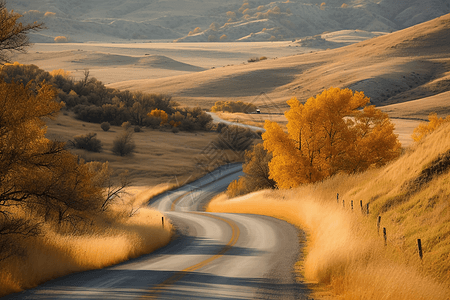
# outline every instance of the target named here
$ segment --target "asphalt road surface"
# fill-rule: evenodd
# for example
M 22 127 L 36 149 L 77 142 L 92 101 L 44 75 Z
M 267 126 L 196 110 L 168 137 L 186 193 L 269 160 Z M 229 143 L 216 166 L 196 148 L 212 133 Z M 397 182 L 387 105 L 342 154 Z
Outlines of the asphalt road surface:
M 177 229 L 176 237 L 169 245 L 153 253 L 108 268 L 69 275 L 46 283 L 34 289 L 5 297 L 1 299 L 307 299 L 308 291 L 304 285 L 296 281 L 293 267 L 300 254 L 299 238 L 303 238 L 303 234 L 286 222 L 264 216 L 233 214 L 214 214 L 202 212 L 204 206 L 212 196 L 226 189 L 228 183 L 242 175 L 242 165 L 235 164 L 223 167 L 192 183 L 153 199 L 150 205 L 165 212 Z

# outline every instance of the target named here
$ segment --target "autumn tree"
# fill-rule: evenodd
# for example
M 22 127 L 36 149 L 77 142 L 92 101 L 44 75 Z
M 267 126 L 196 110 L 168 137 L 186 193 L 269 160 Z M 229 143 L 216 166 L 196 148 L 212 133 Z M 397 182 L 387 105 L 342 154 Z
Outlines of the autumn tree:
M 262 136 L 264 140 L 264 148 L 273 154 L 273 158 L 269 164 L 270 178 L 276 181 L 278 188 L 290 188 L 305 183 L 315 182 L 340 172 L 353 173 L 363 171 L 371 167 L 377 167 L 383 165 L 399 156 L 401 146 L 394 132 L 394 126 L 390 121 L 387 115 L 374 107 L 368 105 L 370 99 L 366 97 L 363 92 L 353 92 L 349 89 L 331 88 L 316 96 L 309 99 L 304 105 L 294 98 L 288 101 L 290 108 L 285 114 L 288 121 L 288 133 L 286 133 L 274 122 L 266 121 L 265 127 L 266 131 Z
M 154 109 L 146 116 L 150 117 L 157 118 L 160 120 L 160 125 L 163 125 L 167 123 L 168 121 L 168 114 L 163 110 L 158 109 Z
M 434 131 L 444 123 L 446 123 L 450 122 L 450 115 L 445 118 L 438 117 L 436 113 L 431 113 L 428 118 L 430 122 L 424 122 L 419 124 L 419 126 L 414 129 L 412 137 L 414 141 L 418 142 L 419 141 L 429 134 Z
M 254 145 L 253 149 L 245 151 L 245 162 L 243 165 L 243 171 L 245 175 L 234 181 L 230 184 L 227 190 L 227 195 L 230 197 L 234 197 L 258 190 L 265 189 L 274 188 L 276 184 L 275 181 L 270 178 L 269 173 L 269 163 L 272 158 L 272 154 L 265 150 L 262 143 Z
M 31 44 L 27 35 L 27 34 L 33 31 L 37 31 L 43 29 L 44 25 L 40 23 L 27 24 L 25 25 L 18 21 L 21 15 L 12 11 L 7 10 L 5 1 L 0 1 L 0 64 L 2 64 L 9 61 L 8 54 L 14 51 L 25 52 L 26 48 Z
M 1 259 L 16 251 L 11 245 L 11 237 L 26 236 L 39 233 L 40 224 L 45 223 L 60 225 L 67 222 L 75 228 L 79 222 L 89 219 L 95 212 L 99 212 L 105 199 L 104 192 L 105 180 L 97 180 L 98 174 L 91 166 L 80 161 L 78 157 L 65 150 L 64 143 L 48 140 L 45 136 L 46 131 L 45 119 L 54 117 L 63 105 L 55 101 L 56 91 L 49 85 L 44 84 L 36 89 L 32 88 L 32 84 L 6 83 L 0 80 L 0 239 Z

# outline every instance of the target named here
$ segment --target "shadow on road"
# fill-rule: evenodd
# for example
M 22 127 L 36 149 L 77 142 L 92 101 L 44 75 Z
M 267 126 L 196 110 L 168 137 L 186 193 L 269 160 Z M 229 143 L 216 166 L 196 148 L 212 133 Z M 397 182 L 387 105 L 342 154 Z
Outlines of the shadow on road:
M 296 295 L 295 299 L 309 299 L 304 296 L 306 288 L 298 284 L 285 284 L 274 282 L 269 282 L 263 278 L 247 278 L 219 276 L 206 273 L 197 272 L 187 273 L 180 280 L 166 288 L 157 285 L 180 272 L 168 271 L 136 270 L 118 270 L 105 269 L 92 271 L 67 276 L 42 285 L 38 288 L 7 296 L 0 299 L 130 299 L 155 296 L 160 299 L 256 299 L 277 299 L 286 299 L 283 294 L 287 293 Z M 99 287 L 96 281 L 101 277 L 103 285 Z M 255 288 L 260 291 L 257 295 L 253 294 Z M 225 287 L 217 290 L 217 285 Z M 149 285 L 150 281 L 155 285 Z M 110 279 L 105 282 L 105 278 Z M 243 293 L 246 297 L 242 297 Z

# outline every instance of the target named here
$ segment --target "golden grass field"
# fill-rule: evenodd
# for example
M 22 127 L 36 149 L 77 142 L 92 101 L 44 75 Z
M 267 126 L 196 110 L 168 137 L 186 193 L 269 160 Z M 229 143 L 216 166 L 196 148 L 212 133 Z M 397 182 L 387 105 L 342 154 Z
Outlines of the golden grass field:
M 265 191 L 235 199 L 217 198 L 210 205 L 208 210 L 264 214 L 286 220 L 308 231 L 306 261 L 298 263 L 299 275 L 326 293 L 315 296 L 348 299 L 448 299 L 450 280 L 450 240 L 449 179 L 448 171 L 415 189 L 412 182 L 437 156 L 450 148 L 449 141 L 450 127 L 446 126 L 418 144 L 405 149 L 401 158 L 383 168 L 352 176 L 339 175 L 323 182 L 287 191 Z M 397 120 L 396 129 L 403 146 L 411 145 L 410 135 L 418 120 L 425 120 L 431 111 L 443 116 L 450 113 L 450 60 L 448 56 L 448 42 L 450 38 L 450 14 L 423 24 L 342 48 L 288 55 L 285 43 L 280 43 L 280 55 L 270 55 L 267 60 L 249 64 L 226 64 L 227 57 L 220 57 L 222 67 L 200 66 L 206 70 L 196 72 L 165 58 L 157 58 L 170 64 L 165 73 L 152 65 L 139 65 L 137 69 L 131 62 L 123 68 L 104 58 L 114 57 L 116 48 L 128 46 L 66 44 L 61 46 L 43 44 L 30 53 L 17 56 L 21 63 L 33 63 L 49 71 L 60 68 L 78 72 L 78 77 L 90 64 L 96 67 L 92 75 L 116 88 L 170 94 L 179 104 L 210 109 L 217 100 L 238 100 L 252 102 L 264 91 L 270 101 L 257 100 L 255 104 L 266 110 L 287 109 L 286 101 L 293 97 L 304 100 L 330 87 L 347 87 L 365 92 L 384 111 Z M 34 286 L 42 282 L 71 272 L 104 267 L 153 250 L 170 241 L 171 227 L 160 228 L 161 213 L 143 208 L 130 219 L 123 216 L 147 201 L 155 193 L 201 176 L 206 170 L 198 170 L 197 159 L 217 134 L 212 132 L 187 133 L 144 129 L 135 135 L 136 153 L 129 157 L 117 157 L 111 153 L 112 141 L 124 129 L 114 126 L 106 133 L 96 124 L 76 121 L 71 114 L 60 113 L 56 120 L 48 122 L 48 138 L 69 141 L 76 135 L 94 132 L 103 143 L 104 151 L 99 153 L 70 149 L 85 160 L 109 161 L 110 167 L 117 171 L 129 170 L 132 183 L 128 200 L 113 207 L 109 219 L 98 219 L 98 230 L 87 236 L 62 235 L 47 227 L 43 236 L 27 240 L 29 247 L 36 250 L 25 260 L 20 258 L 1 264 L 0 291 L 7 293 Z M 348 208 L 349 200 L 370 202 L 370 216 L 364 216 L 356 209 L 353 213 Z M 377 233 L 376 222 L 378 215 L 382 216 L 382 227 L 386 227 L 388 236 L 387 247 Z M 261 120 L 243 115 L 226 116 L 221 117 L 259 125 Z M 416 249 L 416 238 L 422 238 L 425 253 L 423 262 L 419 261 Z M 181 62 L 198 67 L 203 60 L 200 55 L 191 58 L 184 57 Z M 336 202 L 336 192 L 346 202 L 346 208 Z M 233 43 L 233 51 L 239 52 L 244 43 Z M 164 44 L 173 53 L 178 45 Z M 92 47 L 87 54 L 76 47 Z M 112 246 L 120 251 L 103 253 Z M 96 53 L 97 47 L 112 53 Z M 132 57 L 144 57 L 145 49 Z M 283 123 L 283 115 L 275 121 Z M 269 48 L 275 54 L 278 48 Z
M 258 95 L 263 91 L 272 103 L 282 108 L 287 108 L 286 100 L 296 96 L 302 102 L 330 87 L 349 87 L 354 90 L 363 91 L 371 98 L 373 104 L 393 104 L 432 96 L 448 90 L 450 75 L 450 67 L 448 55 L 448 41 L 450 37 L 450 15 L 445 15 L 431 21 L 389 34 L 337 49 L 318 51 L 282 57 L 270 57 L 266 60 L 254 63 L 236 65 L 200 72 L 163 78 L 132 80 L 111 84 L 109 87 L 169 94 L 178 102 L 189 105 L 199 105 L 204 108 L 211 108 L 216 101 L 240 100 L 246 102 L 251 102 L 264 108 L 270 107 Z
M 324 298 L 355 299 L 448 299 L 450 282 L 450 209 L 449 204 L 450 187 L 449 158 L 442 155 L 450 149 L 450 125 L 446 124 L 422 141 L 408 148 L 399 159 L 382 168 L 355 175 L 338 175 L 319 183 L 302 186 L 291 190 L 263 191 L 232 199 L 223 194 L 209 204 L 207 211 L 260 214 L 271 216 L 285 220 L 307 231 L 306 259 L 298 262 L 298 274 L 313 285 L 318 284 L 316 296 Z M 445 167 L 442 173 L 423 173 L 422 170 L 434 170 L 430 167 L 438 158 Z M 387 244 L 385 247 L 383 236 L 377 229 L 377 217 L 381 215 L 381 228 L 387 228 Z M 424 252 L 422 262 L 417 251 L 417 239 L 421 239 Z M 362 213 L 359 204 L 360 199 L 365 204 L 370 203 L 369 214 Z M 354 211 L 350 207 L 350 200 L 354 200 Z M 332 291 L 323 295 L 322 290 Z M 337 204 L 337 192 L 341 200 Z
M 162 228 L 162 213 L 142 206 L 152 196 L 159 193 L 168 188 L 164 184 L 144 192 L 138 193 L 134 197 L 130 197 L 122 202 L 117 202 L 111 206 L 108 214 L 96 217 L 94 227 L 89 227 L 88 234 L 64 233 L 64 229 L 57 231 L 49 226 L 44 226 L 42 235 L 17 241 L 24 247 L 30 249 L 25 256 L 17 256 L 0 263 L 0 296 L 30 288 L 49 280 L 72 273 L 88 270 L 102 268 L 151 252 L 169 243 L 173 233 L 172 224 L 166 220 L 164 228 Z
M 111 168 L 118 172 L 128 170 L 133 187 L 153 187 L 160 184 L 182 184 L 187 181 L 191 181 L 205 174 L 205 170 L 198 170 L 196 163 L 204 159 L 201 153 L 219 134 L 212 132 L 199 132 L 191 133 L 182 131 L 175 133 L 169 130 L 165 131 L 143 128 L 142 132 L 134 133 L 133 138 L 136 144 L 136 150 L 132 156 L 121 157 L 113 154 L 111 150 L 114 138 L 124 131 L 121 126 L 111 126 L 110 130 L 106 132 L 101 129 L 100 124 L 82 122 L 75 119 L 71 112 L 65 115 L 60 113 L 56 120 L 49 120 L 48 125 L 47 136 L 48 138 L 70 143 L 74 136 L 92 132 L 97 134 L 97 138 L 101 140 L 103 145 L 103 151 L 99 153 L 89 152 L 84 150 L 72 149 L 70 151 L 89 161 L 93 160 L 103 162 L 108 161 Z

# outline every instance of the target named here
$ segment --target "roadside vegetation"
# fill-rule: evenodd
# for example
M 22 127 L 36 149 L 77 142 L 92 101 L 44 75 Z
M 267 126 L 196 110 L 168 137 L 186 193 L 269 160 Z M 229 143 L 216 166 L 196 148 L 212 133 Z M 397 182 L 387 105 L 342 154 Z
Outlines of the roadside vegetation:
M 327 295 L 347 299 L 447 299 L 450 292 L 450 260 L 450 219 L 448 198 L 450 194 L 450 142 L 448 138 L 450 131 L 449 123 L 430 114 L 430 122 L 422 124 L 413 133 L 421 137 L 414 145 L 393 157 L 378 167 L 375 161 L 366 169 L 349 172 L 345 169 L 312 181 L 309 176 L 279 190 L 265 190 L 230 199 L 233 195 L 239 195 L 239 184 L 235 182 L 228 188 L 228 194 L 223 194 L 210 203 L 207 210 L 213 212 L 224 212 L 262 214 L 285 220 L 306 231 L 308 235 L 305 250 L 305 258 L 297 263 L 299 277 L 305 278 L 315 290 L 314 298 L 324 296 L 323 291 L 330 291 Z M 279 183 L 271 168 L 273 160 L 269 164 L 269 177 Z M 422 243 L 423 259 L 418 254 L 418 238 Z M 271 134 L 269 128 L 267 136 L 263 136 L 265 143 Z M 283 140 L 284 132 L 279 132 L 279 140 Z M 393 142 L 393 150 L 398 153 L 397 145 Z M 387 145 L 376 142 L 373 147 Z M 284 164 L 287 168 L 297 162 Z M 320 167 L 325 171 L 329 164 Z M 368 122 L 373 127 L 377 122 Z M 284 153 L 290 153 L 287 147 Z M 307 138 L 302 133 L 302 140 Z M 385 229 L 386 240 L 383 233 Z
M 53 118 L 62 106 L 55 98 L 56 91 L 49 85 L 45 84 L 36 88 L 18 83 L 10 83 L 0 82 L 1 125 L 0 178 L 1 183 L 0 196 L 0 289 L 2 295 L 34 286 L 45 281 L 71 272 L 103 267 L 149 252 L 169 242 L 171 234 L 171 226 L 161 227 L 159 212 L 144 209 L 136 211 L 126 203 L 118 201 L 129 183 L 125 174 L 115 183 L 107 163 L 86 163 L 65 149 L 64 143 L 52 141 L 45 137 L 45 118 Z M 86 138 L 80 137 L 76 140 L 80 145 L 98 147 L 98 143 L 91 143 L 96 136 L 92 134 Z
M 73 111 L 78 119 L 83 121 L 102 124 L 106 122 L 110 124 L 119 126 L 125 122 L 130 122 L 131 125 L 156 129 L 161 128 L 175 128 L 186 131 L 204 131 L 210 129 L 212 118 L 198 107 L 194 108 L 182 108 L 168 96 L 156 94 L 146 94 L 139 92 L 120 91 L 106 87 L 101 81 L 89 76 L 90 71 L 86 70 L 84 79 L 76 81 L 70 77 L 70 73 L 60 70 L 49 72 L 43 70 L 34 65 L 24 65 L 17 62 L 11 64 L 5 64 L 0 71 L 0 77 L 6 82 L 19 82 L 25 85 L 30 84 L 36 86 L 46 83 L 52 85 L 57 91 L 57 100 L 63 102 L 65 110 Z
M 123 198 L 130 183 L 126 171 L 115 177 L 107 162 L 86 162 L 66 149 L 67 144 L 46 138 L 46 122 L 54 118 L 65 105 L 58 96 L 63 94 L 56 88 L 61 88 L 60 84 L 71 83 L 66 79 L 66 72 L 61 70 L 51 74 L 34 67 L 16 64 L 1 66 L 0 92 L 0 296 L 30 288 L 51 279 L 74 272 L 105 267 L 152 251 L 168 243 L 172 234 L 171 224 L 161 225 L 161 213 L 141 207 L 141 200 Z M 0 4 L 0 29 L 2 36 L 0 43 L 0 59 L 2 63 L 8 60 L 7 51 L 24 51 L 29 44 L 25 33 L 43 28 L 42 24 L 23 25 L 16 22 L 20 15 L 7 11 L 3 0 Z M 74 147 L 96 152 L 102 150 L 102 144 L 94 132 L 74 137 Z M 41 82 L 27 76 L 42 74 Z
M 217 101 L 213 107 L 211 109 L 212 112 L 217 112 L 222 111 L 220 112 L 240 113 L 252 113 L 256 112 L 257 107 L 254 104 L 241 101 Z

